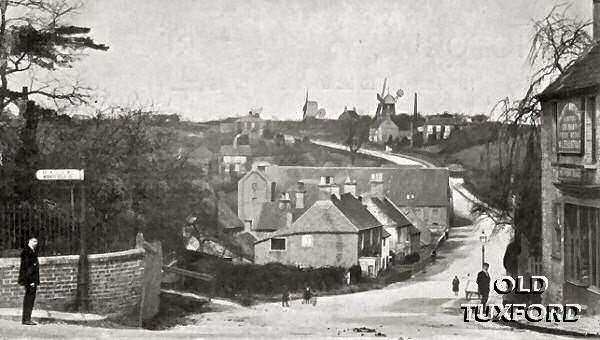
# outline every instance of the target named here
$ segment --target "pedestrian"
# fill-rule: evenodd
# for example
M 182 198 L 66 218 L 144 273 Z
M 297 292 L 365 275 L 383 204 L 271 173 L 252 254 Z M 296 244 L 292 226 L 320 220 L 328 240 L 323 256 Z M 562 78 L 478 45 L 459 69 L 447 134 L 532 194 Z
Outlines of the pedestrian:
M 289 305 L 290 293 L 288 288 L 287 285 L 284 285 L 282 300 L 282 307 L 289 307 Z
M 460 281 L 456 275 L 455 276 L 452 282 L 452 289 L 455 294 L 455 296 L 458 296 L 459 288 Z
M 311 292 L 311 302 L 313 306 L 316 306 L 317 302 L 317 292 L 315 291 L 313 292 Z
M 483 263 L 482 270 L 478 274 L 476 282 L 478 286 L 478 291 L 481 297 L 481 303 L 485 309 L 489 295 L 490 289 L 490 276 L 488 272 L 489 268 L 489 263 Z
M 311 299 L 311 292 L 310 287 L 307 286 L 304 291 L 303 297 L 304 299 L 303 303 L 305 304 L 309 304 Z
M 39 283 L 39 264 L 36 249 L 39 241 L 35 238 L 30 238 L 27 245 L 23 250 L 21 254 L 21 259 L 18 283 L 24 287 L 25 291 L 23 303 L 22 323 L 25 325 L 35 325 L 37 324 L 31 321 L 31 316 L 36 296 L 36 290 Z

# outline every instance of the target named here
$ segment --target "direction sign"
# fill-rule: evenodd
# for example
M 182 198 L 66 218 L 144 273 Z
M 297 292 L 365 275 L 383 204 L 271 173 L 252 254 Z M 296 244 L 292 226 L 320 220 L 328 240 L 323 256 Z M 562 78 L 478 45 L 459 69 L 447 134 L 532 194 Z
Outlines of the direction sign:
M 39 180 L 77 180 L 81 181 L 84 180 L 84 169 L 44 169 L 36 171 L 36 178 Z

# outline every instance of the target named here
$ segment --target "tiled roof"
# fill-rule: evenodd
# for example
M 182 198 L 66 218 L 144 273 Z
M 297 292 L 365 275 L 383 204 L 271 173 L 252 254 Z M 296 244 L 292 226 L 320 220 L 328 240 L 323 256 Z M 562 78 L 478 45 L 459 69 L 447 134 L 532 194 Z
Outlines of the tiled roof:
M 358 229 L 353 224 L 339 209 L 331 200 L 322 200 L 316 202 L 289 227 L 283 228 L 270 234 L 268 238 L 298 234 L 321 233 L 357 233 Z
M 332 176 L 335 183 L 342 185 L 348 177 L 357 183 L 356 193 L 360 194 L 370 191 L 370 184 L 371 174 L 379 173 L 383 174 L 384 195 L 390 199 L 397 206 L 411 205 L 416 206 L 447 206 L 451 203 L 448 196 L 449 176 L 449 170 L 442 168 L 424 168 L 412 166 L 392 167 L 312 167 L 290 166 L 270 166 L 267 171 L 267 176 L 277 184 L 277 192 L 292 192 L 299 182 L 304 182 L 306 191 L 305 200 L 305 206 L 309 206 L 318 199 L 318 186 L 321 176 Z M 407 193 L 414 193 L 416 197 L 412 200 L 407 199 Z
M 220 225 L 225 229 L 238 229 L 244 227 L 243 223 L 238 217 L 236 213 L 222 200 L 220 200 L 218 206 L 218 216 Z
M 261 205 L 261 209 L 258 221 L 257 221 L 256 225 L 253 225 L 252 229 L 257 231 L 264 230 L 277 230 L 282 228 L 286 226 L 287 218 L 287 214 L 286 210 L 280 208 L 278 202 L 266 202 Z
M 332 196 L 331 200 L 346 217 L 360 230 L 364 230 L 374 228 L 382 225 L 366 208 L 359 199 L 348 193 L 349 194 L 342 194 L 339 200 L 336 196 Z
M 391 237 L 391 234 L 384 229 L 382 229 L 382 238 L 387 238 Z
M 540 94 L 540 97 L 546 98 L 579 90 L 594 87 L 600 86 L 600 45 L 596 44 L 585 54 L 581 57 L 552 83 Z
M 376 206 L 387 215 L 400 227 L 407 226 L 412 224 L 400 211 L 389 202 L 387 198 L 381 199 L 374 197 L 371 199 Z

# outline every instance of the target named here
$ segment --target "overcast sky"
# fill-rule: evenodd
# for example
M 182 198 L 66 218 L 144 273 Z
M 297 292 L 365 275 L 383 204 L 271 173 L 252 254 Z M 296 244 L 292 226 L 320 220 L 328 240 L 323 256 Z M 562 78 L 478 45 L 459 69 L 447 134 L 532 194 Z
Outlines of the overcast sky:
M 499 98 L 519 95 L 525 86 L 529 73 L 525 60 L 533 19 L 543 16 L 554 5 L 552 0 L 397 0 L 393 1 L 299 0 L 278 1 L 274 0 L 86 0 L 86 4 L 76 21 L 90 27 L 96 40 L 111 45 L 109 52 L 93 53 L 75 66 L 84 81 L 101 89 L 110 103 L 153 103 L 163 111 L 179 113 L 192 120 L 205 120 L 247 113 L 250 108 L 263 107 L 263 116 L 284 119 L 299 119 L 307 88 L 311 99 L 327 110 L 328 117 L 337 117 L 345 106 L 354 106 L 362 113 L 373 114 L 377 105 L 376 96 L 386 76 L 392 93 L 400 88 L 407 94 L 398 101 L 397 112 L 411 112 L 414 92 L 419 93 L 419 111 L 426 114 L 447 110 L 471 114 L 487 113 Z M 572 15 L 591 19 L 592 0 L 573 0 Z

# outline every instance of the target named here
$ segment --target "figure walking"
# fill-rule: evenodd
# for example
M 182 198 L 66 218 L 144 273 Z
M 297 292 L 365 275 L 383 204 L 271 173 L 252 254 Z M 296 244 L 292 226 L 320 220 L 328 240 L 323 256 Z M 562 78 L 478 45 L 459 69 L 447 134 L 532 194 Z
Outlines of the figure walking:
M 25 291 L 23 303 L 22 323 L 25 325 L 35 325 L 37 324 L 31 321 L 31 316 L 36 296 L 36 290 L 39 283 L 39 264 L 36 250 L 38 242 L 37 238 L 30 238 L 28 241 L 28 245 L 24 248 L 21 254 L 21 259 L 18 283 L 24 286 Z
M 478 290 L 481 297 L 481 303 L 485 309 L 489 295 L 490 289 L 490 276 L 488 272 L 489 267 L 489 263 L 483 263 L 482 271 L 478 272 L 477 280 Z
M 311 292 L 311 302 L 313 306 L 316 306 L 317 302 L 317 292 L 315 291 L 316 292 Z
M 290 293 L 288 288 L 287 285 L 285 286 L 284 287 L 282 299 L 282 307 L 289 307 L 289 305 Z
M 458 296 L 460 282 L 456 274 L 452 282 L 452 291 L 454 292 L 455 296 Z
M 304 291 L 303 297 L 304 299 L 303 304 L 309 304 L 311 300 L 311 292 L 310 287 L 307 286 Z

